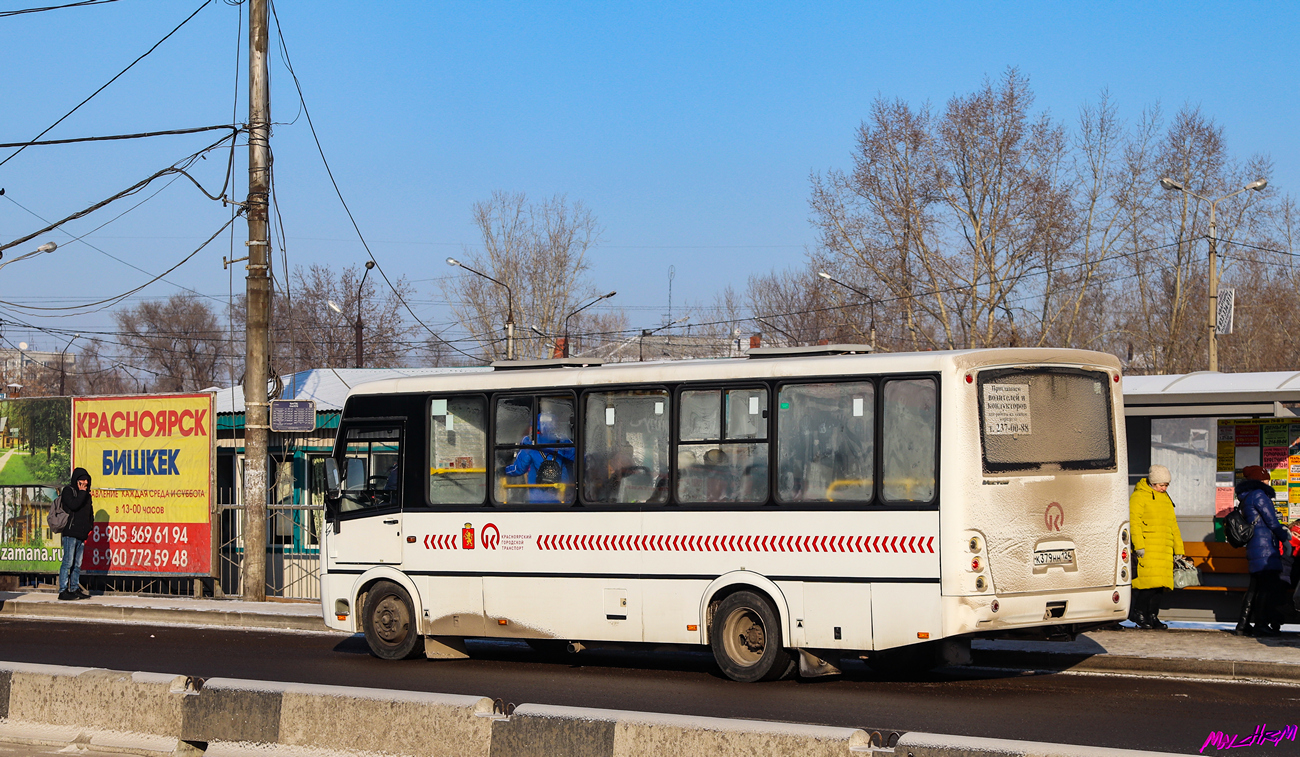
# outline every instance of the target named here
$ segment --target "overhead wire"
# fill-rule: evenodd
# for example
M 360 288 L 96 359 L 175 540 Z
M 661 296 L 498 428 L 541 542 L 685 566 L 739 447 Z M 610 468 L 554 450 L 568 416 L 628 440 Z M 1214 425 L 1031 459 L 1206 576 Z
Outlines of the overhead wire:
M 161 136 L 184 135 L 224 129 L 238 131 L 240 127 L 232 124 L 223 124 L 210 126 L 115 135 L 108 135 L 50 140 L 31 141 L 14 143 L 0 143 L 0 148 L 24 148 L 34 146 L 45 146 L 110 141 L 128 140 L 150 138 Z
M 19 147 L 12 153 L 0 161 L 2 167 L 25 149 L 57 126 L 131 69 L 138 63 L 153 52 L 197 15 L 212 0 L 204 0 L 190 15 L 144 53 L 138 57 L 107 82 L 92 93 L 48 127 L 35 136 L 32 140 Z
M 167 175 L 178 174 L 187 178 L 206 196 L 211 199 L 226 202 L 231 202 L 225 195 L 225 189 L 229 186 L 230 176 L 229 170 L 220 195 L 212 195 L 192 176 L 184 170 L 205 153 L 215 148 L 229 139 L 233 139 L 238 132 L 233 132 L 205 148 L 157 172 L 129 187 L 89 207 L 76 212 L 37 231 L 0 246 L 0 252 L 25 243 L 62 225 L 86 216 L 95 211 L 125 197 L 135 194 L 157 179 Z
M 368 256 L 390 289 L 413 319 L 433 337 L 443 343 L 447 343 L 438 333 L 434 331 L 417 316 L 388 277 L 368 245 L 343 195 L 326 157 L 303 93 L 301 85 L 292 64 L 274 2 L 268 2 L 272 16 L 275 20 L 277 35 L 286 67 L 295 84 L 302 108 L 325 169 L 338 198 Z M 479 360 L 478 356 L 473 355 L 453 346 L 454 350 L 469 358 Z
M 10 17 L 19 15 L 59 10 L 71 8 L 92 6 L 116 2 L 119 0 L 81 0 L 78 2 L 74 2 L 61 5 L 29 8 L 9 11 L 0 11 L 0 18 Z
M 96 301 L 75 306 L 55 307 L 44 307 L 20 304 L 0 299 L 0 303 L 20 310 L 37 311 L 58 311 L 96 309 L 78 313 L 74 315 L 84 315 L 104 309 L 132 294 L 138 292 L 172 272 L 191 259 L 201 251 L 213 240 L 235 221 L 233 216 L 197 248 L 165 271 L 136 287 L 120 294 Z

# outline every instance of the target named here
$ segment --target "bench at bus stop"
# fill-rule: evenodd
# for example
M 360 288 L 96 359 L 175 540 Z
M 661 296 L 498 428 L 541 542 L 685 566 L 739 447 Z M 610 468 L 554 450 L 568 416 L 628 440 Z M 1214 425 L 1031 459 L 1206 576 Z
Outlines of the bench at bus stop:
M 1249 580 L 1249 571 L 1245 548 L 1236 548 L 1225 542 L 1198 542 L 1184 542 L 1184 553 L 1200 571 L 1203 585 L 1184 588 L 1191 591 L 1244 592 Z

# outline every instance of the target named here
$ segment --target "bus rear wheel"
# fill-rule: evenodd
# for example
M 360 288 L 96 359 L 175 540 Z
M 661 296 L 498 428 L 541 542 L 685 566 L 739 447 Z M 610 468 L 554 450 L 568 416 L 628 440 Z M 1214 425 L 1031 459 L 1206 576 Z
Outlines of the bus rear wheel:
M 400 585 L 387 581 L 381 581 L 373 586 L 367 594 L 363 610 L 364 632 L 368 644 L 373 654 L 381 659 L 396 660 L 408 658 L 416 654 L 422 640 L 416 625 L 414 607 L 408 594 Z
M 727 677 L 740 682 L 755 682 L 776 680 L 785 676 L 793 669 L 793 659 L 783 645 L 778 613 L 766 598 L 754 592 L 739 591 L 724 598 L 714 610 L 710 630 L 710 643 L 717 665 Z

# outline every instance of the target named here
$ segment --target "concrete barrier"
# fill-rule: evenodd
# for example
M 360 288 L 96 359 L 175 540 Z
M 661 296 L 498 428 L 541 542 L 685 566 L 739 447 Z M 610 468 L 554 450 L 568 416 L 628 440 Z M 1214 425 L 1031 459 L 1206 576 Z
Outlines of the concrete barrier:
M 857 753 L 920 757 L 1093 757 L 1155 753 L 910 732 L 895 740 L 858 729 L 544 705 L 521 705 L 508 716 L 494 710 L 493 701 L 483 697 L 222 679 L 199 679 L 160 674 L 0 662 L 0 742 L 79 746 L 163 757 L 245 755 L 366 754 L 489 757 L 634 757 L 695 756 L 840 757 Z
M 490 757 L 493 700 L 483 697 L 330 686 L 261 682 L 230 679 L 208 679 L 197 694 L 186 701 L 181 738 L 194 745 L 215 742 L 246 742 L 353 752 L 366 751 L 403 755 Z
M 508 719 L 493 721 L 491 757 L 643 757 L 670 755 L 705 755 L 723 757 L 762 755 L 766 757 L 843 757 L 853 752 L 870 752 L 868 733 L 858 729 L 583 708 L 521 704 Z

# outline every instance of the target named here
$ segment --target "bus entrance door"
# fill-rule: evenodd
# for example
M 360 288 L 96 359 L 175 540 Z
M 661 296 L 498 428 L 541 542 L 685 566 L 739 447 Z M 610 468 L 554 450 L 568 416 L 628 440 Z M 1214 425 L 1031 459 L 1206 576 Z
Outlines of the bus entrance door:
M 401 427 L 394 425 L 366 424 L 344 428 L 340 432 L 346 440 L 344 477 L 338 527 L 340 532 L 350 532 L 346 538 L 331 540 L 337 545 L 330 556 L 339 563 L 385 564 L 398 565 L 403 560 L 401 481 Z

